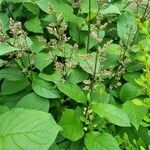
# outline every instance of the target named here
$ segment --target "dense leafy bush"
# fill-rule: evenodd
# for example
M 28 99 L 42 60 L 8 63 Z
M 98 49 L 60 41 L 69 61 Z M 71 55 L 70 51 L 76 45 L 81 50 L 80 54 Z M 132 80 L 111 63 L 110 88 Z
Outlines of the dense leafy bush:
M 150 115 L 149 111 L 150 105 L 150 25 L 149 21 L 150 17 L 150 12 L 149 1 L 143 0 L 84 0 L 0 0 L 0 77 L 1 81 L 0 104 L 0 150 L 120 150 L 145 150 L 150 149 Z

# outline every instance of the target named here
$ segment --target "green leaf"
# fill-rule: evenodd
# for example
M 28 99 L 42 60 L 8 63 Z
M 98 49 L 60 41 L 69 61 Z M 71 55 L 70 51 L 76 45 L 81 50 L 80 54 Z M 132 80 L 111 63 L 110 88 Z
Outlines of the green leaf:
M 39 76 L 40 78 L 46 81 L 55 82 L 53 83 L 57 82 L 62 81 L 62 76 L 61 72 L 57 71 L 53 73 L 49 75 L 50 74 L 40 73 Z
M 130 125 L 130 121 L 128 116 L 122 109 L 110 104 L 98 103 L 94 102 L 93 104 L 93 108 L 92 106 L 94 112 L 102 118 L 105 118 L 112 123 L 117 125 L 120 126 L 125 127 L 129 127 Z
M 83 143 L 82 142 L 84 141 L 80 140 L 76 142 L 72 142 L 69 148 L 69 150 L 84 150 L 83 147 Z
M 95 63 L 96 53 L 92 52 L 94 53 L 89 54 L 85 54 L 77 57 L 76 59 L 78 60 L 79 64 L 82 68 L 84 70 L 88 73 L 93 75 L 95 69 L 94 65 L 95 67 Z M 97 74 L 99 70 L 99 68 L 98 67 L 96 69 Z M 99 66 L 99 62 L 98 65 L 96 65 Z
M 68 24 L 69 28 L 69 33 L 72 39 L 77 42 L 79 43 L 83 43 L 87 35 L 86 32 L 82 31 L 81 30 L 78 26 L 79 25 L 72 23 L 70 23 Z
M 9 108 L 7 106 L 1 105 L 0 106 L 0 115 L 9 110 Z
M 45 48 L 46 48 L 46 46 L 45 42 L 42 41 L 42 37 L 38 37 L 40 38 L 39 39 L 35 37 L 33 36 L 31 37 L 30 37 L 33 43 L 31 48 L 31 52 L 32 51 L 36 53 L 40 52 L 41 51 Z M 41 41 L 40 39 L 41 38 Z
M 18 150 L 22 149 L 29 150 L 37 150 L 35 149 L 47 150 L 53 143 L 56 138 L 57 135 L 61 128 L 56 124 L 53 118 L 50 114 L 47 113 L 34 110 L 29 110 L 21 108 L 15 108 L 0 115 L 0 127 L 1 125 L 0 132 L 0 149 L 3 150 Z
M 66 19 L 65 20 L 76 23 L 81 23 L 85 21 L 82 18 L 78 17 L 75 15 L 74 16 L 73 10 L 68 4 L 62 1 L 58 0 L 39 0 L 36 2 L 39 7 L 45 12 L 49 14 L 51 14 L 52 13 L 50 9 L 49 10 L 50 6 L 54 12 L 57 13 L 57 16 L 61 15 L 59 14 L 64 15 L 62 16 Z
M 117 142 L 113 136 L 107 133 L 93 132 L 89 132 L 91 133 L 86 134 L 85 139 L 85 145 L 87 149 L 88 150 L 120 150 L 119 146 Z
M 35 78 L 33 81 L 32 86 L 33 89 L 35 93 L 42 97 L 47 98 L 59 98 L 60 96 L 59 97 L 59 92 L 53 87 L 51 83 L 46 82 L 40 79 Z
M 26 89 L 16 94 L 8 95 L 0 96 L 0 104 L 7 106 L 10 108 L 12 108 L 16 107 L 16 106 L 20 99 L 21 99 L 30 92 L 31 89 L 29 88 Z
M 83 0 L 83 2 L 81 4 L 81 12 L 84 13 L 89 13 L 89 1 L 85 0 Z M 96 0 L 92 0 L 91 7 L 91 12 L 93 13 L 97 13 L 98 11 L 98 4 Z
M 3 55 L 7 54 L 11 52 L 18 51 L 19 49 L 12 46 L 6 43 L 2 42 L 0 42 L 0 56 Z
M 49 53 L 44 53 L 40 52 L 42 53 L 37 53 L 34 58 L 34 63 L 36 68 L 40 70 L 42 72 L 45 67 L 46 67 L 53 62 L 53 56 Z
M 130 82 L 129 82 L 125 84 L 124 84 L 121 89 L 120 92 L 120 99 L 124 101 L 124 102 L 128 100 L 131 100 L 137 97 L 138 95 L 139 97 L 142 93 L 142 88 L 138 85 L 134 83 Z
M 141 126 L 140 127 L 138 131 L 138 137 L 141 137 L 142 139 L 145 143 L 145 144 L 150 145 L 150 139 L 149 141 L 150 136 L 148 132 L 150 131 L 148 128 L 145 128 Z
M 23 90 L 24 89 L 30 84 L 28 80 L 24 79 L 26 80 L 20 80 L 14 81 L 4 80 L 1 86 L 1 95 L 8 95 L 16 93 Z
M 29 94 L 24 97 L 17 103 L 17 107 L 30 109 L 34 109 L 36 110 L 48 112 L 50 106 L 49 104 L 49 100 L 45 98 L 41 97 L 34 93 L 31 93 Z
M 123 77 L 126 81 L 131 82 L 135 82 L 135 80 L 139 79 L 141 75 L 141 73 L 133 72 L 135 73 L 129 73 L 127 72 L 123 74 Z
M 0 71 L 0 79 L 4 79 L 8 80 L 13 81 L 21 80 L 25 78 L 22 72 L 16 69 L 12 68 L 6 68 L 1 70 Z
M 62 82 L 56 82 L 56 85 L 60 91 L 66 95 L 70 98 L 76 101 L 77 102 L 81 103 L 86 104 L 87 101 L 86 96 L 79 86 L 77 86 L 77 85 L 70 82 L 60 83 Z
M 97 45 L 97 41 L 96 40 L 93 36 L 90 36 L 90 38 L 89 49 L 90 49 Z M 87 48 L 87 43 L 88 37 L 86 37 L 85 39 L 84 37 L 85 44 L 86 46 L 86 50 Z M 102 36 L 102 38 L 103 38 L 103 37 Z
M 36 33 L 43 33 L 43 31 L 40 19 L 37 17 L 35 18 L 29 19 L 29 20 L 25 22 L 25 28 L 29 31 Z
M 115 5 L 110 5 L 109 7 L 101 11 L 103 12 L 100 12 L 104 15 L 111 14 L 121 14 L 117 6 Z
M 131 123 L 138 131 L 139 126 L 142 122 L 143 119 L 146 114 L 147 114 L 148 110 L 145 106 L 141 105 L 135 105 L 133 101 L 129 101 L 127 102 L 123 105 L 123 109 L 128 115 Z
M 121 14 L 118 20 L 117 25 L 117 30 L 119 37 L 123 40 L 125 44 L 130 44 L 133 40 L 134 37 L 137 30 L 136 19 L 130 12 L 126 11 L 125 12 Z
M 32 12 L 34 15 L 38 16 L 38 15 L 40 11 L 39 7 L 35 4 L 37 3 L 31 3 L 27 2 L 29 3 L 24 3 L 24 5 L 28 11 Z
M 68 109 L 66 110 L 65 110 L 63 114 L 59 123 L 60 125 L 63 129 L 62 133 L 64 137 L 72 141 L 76 141 L 82 138 L 84 134 L 83 127 L 83 126 L 79 118 L 74 110 Z
M 0 22 L 1 30 L 4 34 L 9 28 L 9 19 L 7 14 L 5 13 L 0 12 Z
M 110 100 L 111 102 L 111 95 L 107 93 L 105 88 L 104 84 L 98 84 L 94 86 L 92 91 L 91 94 L 91 99 L 92 101 L 96 101 L 102 103 L 109 103 Z
M 117 65 L 119 61 L 122 54 L 121 47 L 119 45 L 115 44 L 111 44 L 107 47 L 106 52 L 106 59 L 103 63 L 104 68 L 108 69 L 111 67 L 109 66 L 113 66 Z
M 88 78 L 88 74 L 85 72 L 80 68 L 76 68 L 72 70 L 68 78 L 68 81 L 74 83 L 74 84 L 82 82 L 82 81 L 87 79 Z

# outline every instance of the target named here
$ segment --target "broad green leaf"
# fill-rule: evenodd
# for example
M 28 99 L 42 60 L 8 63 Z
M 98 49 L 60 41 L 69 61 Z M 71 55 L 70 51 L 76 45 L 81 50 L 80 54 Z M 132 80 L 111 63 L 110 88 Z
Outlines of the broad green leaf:
M 9 28 L 9 19 L 7 14 L 5 13 L 0 12 L 0 22 L 1 30 L 4 34 Z
M 81 140 L 80 140 L 76 142 L 72 142 L 69 148 L 69 150 L 85 150 L 83 148 L 83 144 Z
M 134 83 L 130 82 L 129 82 L 125 84 L 124 84 L 121 89 L 120 92 L 120 99 L 125 102 L 125 101 L 134 99 L 135 98 L 138 96 L 140 96 L 142 93 L 142 88 L 138 85 Z
M 117 30 L 119 37 L 123 40 L 125 44 L 130 44 L 133 40 L 134 37 L 137 30 L 136 19 L 130 12 L 126 11 L 125 12 L 121 14 L 118 20 L 117 25 Z
M 57 18 L 52 14 L 48 14 L 41 18 L 42 22 L 43 20 L 44 25 L 46 25 L 46 26 L 51 22 L 56 22 Z
M 68 4 L 62 1 L 58 0 L 39 0 L 36 2 L 39 7 L 45 12 L 49 14 L 51 14 L 53 10 L 56 14 L 57 12 L 57 16 L 61 15 L 59 14 L 64 15 L 62 16 L 66 19 L 65 20 L 76 23 L 81 23 L 85 21 L 82 18 L 78 17 L 75 15 L 74 16 L 73 10 Z M 50 8 L 52 9 L 49 9 Z
M 133 99 L 132 102 L 134 105 L 141 106 L 146 106 L 144 102 L 146 101 L 142 101 L 139 99 Z
M 68 81 L 74 83 L 74 84 L 82 82 L 82 81 L 87 79 L 88 78 L 88 74 L 85 72 L 80 68 L 76 68 L 72 70 L 68 78 Z
M 26 88 L 26 89 L 16 94 L 8 95 L 6 95 L 0 96 L 0 104 L 3 105 L 10 107 L 8 108 L 12 108 L 16 107 L 17 103 L 26 95 L 31 92 L 31 88 Z
M 137 61 L 137 62 L 130 63 L 126 65 L 126 71 L 132 73 L 136 73 L 134 72 L 140 71 L 145 67 L 143 63 Z M 142 57 L 142 54 L 141 55 Z
M 20 63 L 21 61 L 21 63 L 24 67 L 25 68 L 29 68 L 30 66 L 29 55 L 27 53 L 23 54 L 20 58 L 20 60 L 18 60 Z M 32 60 L 32 59 L 31 58 L 31 60 Z
M 41 97 L 34 93 L 31 93 L 29 94 L 24 97 L 17 103 L 17 107 L 30 109 L 34 109 L 36 110 L 48 112 L 50 106 L 49 104 L 49 100 L 45 98 Z
M 38 16 L 38 15 L 40 11 L 39 7 L 35 4 L 37 3 L 31 3 L 27 2 L 29 3 L 24 3 L 24 5 L 28 11 L 32 12 L 34 15 Z
M 86 37 L 87 37 L 87 32 L 86 31 L 82 31 L 77 24 L 71 23 L 69 23 L 69 33 L 72 39 L 77 42 L 79 43 L 83 43 L 84 42 Z
M 111 14 L 121 14 L 117 6 L 115 5 L 110 5 L 109 7 L 101 11 L 103 12 L 100 12 L 104 15 Z
M 0 56 L 3 55 L 7 54 L 11 52 L 18 51 L 19 49 L 12 46 L 6 43 L 0 42 Z
M 94 102 L 93 105 L 93 107 L 92 108 L 95 113 L 102 118 L 105 118 L 112 123 L 119 126 L 125 127 L 129 127 L 130 125 L 130 121 L 128 116 L 124 110 L 115 106 L 110 104 L 98 103 Z
M 70 98 L 76 101 L 77 102 L 81 103 L 86 104 L 87 98 L 86 100 L 86 96 L 79 86 L 77 86 L 77 85 L 70 82 L 60 83 L 62 82 L 56 82 L 56 85 L 60 91 L 66 95 Z
M 96 53 L 92 53 L 90 54 L 82 54 L 77 57 L 77 59 L 79 63 L 79 64 L 82 68 L 84 70 L 88 73 L 93 75 L 95 67 L 94 68 L 95 64 Z M 96 70 L 97 74 L 99 70 L 99 67 L 97 67 Z M 96 66 L 99 66 L 99 62 L 98 65 Z
M 49 149 L 49 148 L 53 143 L 56 138 L 57 135 L 61 128 L 58 126 L 51 115 L 47 113 L 34 110 L 29 110 L 22 108 L 15 108 L 0 115 L 0 127 L 1 125 L 0 132 L 0 149 L 3 150 L 18 150 L 22 149 L 29 150 L 39 150 L 37 149 L 45 150 Z
M 89 132 L 91 133 L 86 134 L 85 139 L 85 145 L 87 149 L 88 150 L 120 150 L 119 146 L 117 142 L 113 136 L 107 133 L 93 132 Z
M 90 49 L 97 45 L 97 43 L 96 39 L 92 36 L 90 36 L 90 38 L 89 49 Z M 88 37 L 87 37 L 83 40 L 85 40 L 86 50 L 87 48 L 87 43 Z
M 28 80 L 24 79 L 26 80 L 20 80 L 14 81 L 4 80 L 1 86 L 1 95 L 8 95 L 16 93 L 23 90 L 24 89 L 30 84 Z
M 36 68 L 40 70 L 42 72 L 45 67 L 46 67 L 53 62 L 53 56 L 49 53 L 44 53 L 40 52 L 42 53 L 37 53 L 34 58 L 34 63 Z
M 24 76 L 22 72 L 14 68 L 7 68 L 0 70 L 0 79 L 4 79 L 12 81 L 15 81 L 24 79 Z
M 9 110 L 9 108 L 7 106 L 1 105 L 0 106 L 0 115 Z
M 43 31 L 40 19 L 37 17 L 35 18 L 31 18 L 31 19 L 26 21 L 25 24 L 25 28 L 29 31 L 36 33 L 43 33 Z
M 148 132 L 150 131 L 149 129 L 144 127 L 140 126 L 137 133 L 138 137 L 141 137 L 144 142 L 146 145 L 150 145 L 150 139 L 149 141 L 150 137 L 150 136 Z M 134 129 L 134 131 L 135 131 L 135 130 Z
M 123 106 L 123 110 L 128 114 L 131 124 L 138 130 L 140 124 L 141 124 L 144 117 L 147 113 L 148 109 L 144 106 L 140 105 L 136 105 L 132 102 L 134 101 L 127 101 Z
M 118 64 L 119 59 L 120 61 L 121 52 L 122 54 L 120 46 L 116 44 L 112 44 L 110 45 L 109 45 L 105 51 L 106 54 L 105 55 L 106 61 L 101 62 L 99 61 L 97 62 L 96 73 L 102 73 L 100 72 L 104 70 L 103 69 L 104 68 L 109 70 L 110 66 L 114 66 Z M 84 70 L 88 73 L 93 75 L 94 73 L 95 68 L 96 54 L 94 51 L 93 53 L 87 54 L 79 54 L 76 59 L 78 60 L 79 64 L 82 68 Z M 103 67 L 102 69 L 102 67 L 100 66 L 104 66 Z
M 81 12 L 84 13 L 89 13 L 89 1 L 87 0 L 83 0 L 81 4 Z M 98 4 L 96 0 L 92 0 L 91 5 L 91 12 L 93 13 L 97 13 L 98 11 Z
M 109 70 L 110 66 L 114 66 L 117 65 L 120 59 L 122 53 L 121 48 L 119 45 L 115 44 L 111 44 L 107 47 L 106 52 L 106 59 L 103 63 L 103 67 L 107 69 L 108 68 Z
M 20 20 L 18 18 L 22 16 L 23 12 L 22 14 L 22 11 L 25 10 L 22 4 L 19 4 L 21 5 L 17 5 L 19 6 L 15 8 L 17 9 L 14 9 L 13 13 L 12 11 L 13 18 L 16 20 Z M 23 13 L 26 15 L 27 15 L 27 13 Z
M 127 72 L 123 74 L 123 77 L 126 81 L 131 82 L 135 82 L 135 80 L 139 79 L 141 75 L 141 73 L 133 72 L 135 73 L 129 73 Z
M 40 52 L 41 51 L 45 48 L 46 48 L 46 43 L 42 41 L 42 37 L 39 36 L 38 38 L 33 36 L 31 37 L 30 37 L 33 43 L 31 48 L 31 52 L 32 51 L 36 53 Z M 41 39 L 41 40 L 40 41 L 40 39 Z
M 60 125 L 63 129 L 62 133 L 64 137 L 72 141 L 76 141 L 82 138 L 84 134 L 83 127 L 83 126 L 79 118 L 79 117 L 74 110 L 68 109 L 66 110 L 65 110 L 61 118 L 59 123 Z
M 63 44 L 64 49 L 62 52 L 58 47 L 56 48 L 51 49 L 51 51 L 50 52 L 54 55 L 61 57 L 66 57 L 64 58 L 72 59 L 70 58 L 74 56 L 74 54 L 72 50 L 73 46 L 70 44 L 65 43 L 64 46 Z
M 57 82 L 62 81 L 62 76 L 61 72 L 57 71 L 53 73 L 49 75 L 50 74 L 40 73 L 39 76 L 40 78 L 46 81 L 55 82 L 53 83 Z
M 57 98 L 61 97 L 59 96 L 59 92 L 54 88 L 55 87 L 51 85 L 53 84 L 44 81 L 40 79 L 36 79 L 36 78 L 33 80 L 32 87 L 35 93 L 42 97 L 47 98 Z
M 107 93 L 105 88 L 104 84 L 98 84 L 94 86 L 92 92 L 91 93 L 91 97 L 92 101 L 96 101 L 102 103 L 109 103 L 110 100 L 111 102 L 111 95 Z

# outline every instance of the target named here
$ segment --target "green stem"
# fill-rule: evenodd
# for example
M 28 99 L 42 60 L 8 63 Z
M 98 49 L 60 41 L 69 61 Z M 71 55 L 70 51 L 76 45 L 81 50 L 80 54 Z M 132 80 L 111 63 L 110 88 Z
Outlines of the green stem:
M 89 12 L 88 25 L 88 33 L 87 46 L 87 54 L 89 52 L 90 48 L 89 49 L 90 44 L 90 40 L 91 26 L 91 0 L 89 0 Z

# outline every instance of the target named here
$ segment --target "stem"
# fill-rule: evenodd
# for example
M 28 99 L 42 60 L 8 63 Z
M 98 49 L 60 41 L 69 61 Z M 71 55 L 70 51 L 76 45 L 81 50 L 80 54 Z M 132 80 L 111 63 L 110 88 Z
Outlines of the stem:
M 89 47 L 90 43 L 90 39 L 91 27 L 91 0 L 89 0 L 89 16 L 88 20 L 89 18 L 88 23 L 88 33 L 87 46 L 87 53 L 88 53 L 90 48 Z

